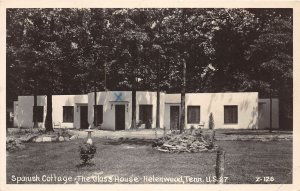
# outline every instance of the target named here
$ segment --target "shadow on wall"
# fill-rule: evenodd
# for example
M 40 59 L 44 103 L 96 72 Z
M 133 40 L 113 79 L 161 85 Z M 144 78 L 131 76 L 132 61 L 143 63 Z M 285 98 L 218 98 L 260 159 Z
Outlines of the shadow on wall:
M 68 97 L 66 101 L 64 106 L 72 106 L 70 99 L 70 97 Z
M 137 96 L 137 103 L 141 103 L 144 104 L 142 103 L 152 104 L 153 98 L 152 94 L 154 94 L 156 97 L 156 92 L 138 92 L 139 94 L 139 96 Z
M 19 128 L 24 126 L 25 120 L 24 121 L 23 117 L 22 118 L 21 120 L 21 116 L 23 116 L 24 116 L 24 109 L 20 109 L 19 107 L 18 114 L 18 119 L 17 124 Z
M 254 106 L 251 112 L 251 119 L 247 127 L 249 129 L 258 129 L 258 107 L 256 106 L 255 108 Z
M 211 113 L 211 110 L 212 104 L 216 99 L 217 101 L 217 97 L 216 93 L 213 93 L 210 99 L 207 111 L 207 113 Z
M 75 106 L 76 103 L 83 103 L 88 104 L 88 100 L 87 102 L 82 102 L 84 101 L 83 99 L 83 95 L 76 95 L 72 96 L 68 96 L 68 98 L 66 100 L 64 105 L 62 106 Z
M 46 103 L 47 96 L 43 95 L 42 96 L 38 96 L 37 103 L 38 106 L 45 106 L 47 105 L 43 103 Z
M 82 103 L 83 101 L 83 97 L 85 96 L 81 95 L 76 95 L 72 98 L 74 99 L 74 103 Z
M 241 110 L 247 110 L 249 106 L 251 103 L 249 100 L 249 96 L 251 98 L 253 94 L 246 94 L 247 98 L 245 99 L 244 100 L 241 104 Z M 258 98 L 257 96 L 255 100 L 256 102 L 257 104 L 258 102 Z
M 137 105 L 137 109 L 140 113 L 139 107 L 138 109 L 139 105 L 144 105 L 142 104 L 148 105 L 152 105 L 152 109 L 153 109 L 155 109 L 154 108 L 153 104 L 156 104 L 156 101 L 155 103 L 152 103 L 154 99 L 155 95 L 156 97 L 156 92 L 150 92 L 146 91 L 148 92 L 138 92 L 137 100 L 136 101 Z M 156 109 L 155 111 L 153 110 L 152 112 L 152 118 L 153 118 L 153 116 L 156 116 Z M 139 117 L 139 113 L 136 113 L 136 119 L 138 124 L 140 122 L 137 120 Z M 153 119 L 152 120 L 152 126 L 153 124 L 153 123 L 155 119 Z
M 224 98 L 225 93 L 211 93 L 209 104 L 207 110 L 208 115 L 210 112 L 211 114 L 211 111 L 212 103 L 217 101 L 219 98 L 220 102 L 222 102 L 221 100 L 225 99 Z M 233 98 L 232 99 L 232 95 L 230 95 L 230 97 L 228 99 L 229 103 L 231 102 Z M 227 92 L 226 94 L 228 94 Z

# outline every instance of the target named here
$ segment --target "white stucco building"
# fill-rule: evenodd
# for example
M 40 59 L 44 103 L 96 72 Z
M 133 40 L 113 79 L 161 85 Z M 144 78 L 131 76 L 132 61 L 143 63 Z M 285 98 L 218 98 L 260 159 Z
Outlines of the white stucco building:
M 269 128 L 270 120 L 270 99 L 258 99 L 258 92 L 229 92 L 227 93 L 187 93 L 185 100 L 186 128 L 196 127 L 208 128 L 210 113 L 214 118 L 215 128 L 230 129 L 262 129 Z M 84 129 L 93 124 L 96 116 L 97 124 L 101 124 L 101 128 L 105 130 L 120 130 L 129 129 L 131 125 L 132 113 L 132 91 L 109 91 L 105 92 L 97 92 L 97 103 L 95 108 L 94 93 L 90 93 L 82 95 L 52 95 L 52 115 L 54 128 L 79 128 Z M 156 92 L 137 92 L 136 97 L 136 120 L 141 128 L 154 128 L 156 125 L 156 119 L 157 99 Z M 160 93 L 160 127 L 168 129 L 178 129 L 180 120 L 180 94 L 172 94 Z M 19 96 L 17 101 L 14 102 L 14 126 L 21 127 L 33 127 L 33 96 Z M 47 100 L 46 96 L 38 96 L 36 113 L 38 121 L 39 127 L 44 127 L 47 108 Z M 278 99 L 272 99 L 272 125 L 274 129 L 279 128 L 279 122 L 278 117 L 279 107 Z

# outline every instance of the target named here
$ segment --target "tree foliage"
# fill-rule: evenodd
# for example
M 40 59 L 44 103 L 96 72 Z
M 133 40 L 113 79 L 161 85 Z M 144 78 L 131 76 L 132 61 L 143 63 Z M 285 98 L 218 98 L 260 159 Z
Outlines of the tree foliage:
M 258 91 L 261 97 L 280 97 L 282 123 L 291 123 L 292 118 L 293 40 L 293 20 L 292 9 L 144 9 L 7 9 L 7 99 L 8 105 L 20 95 L 29 95 L 36 91 L 40 94 L 77 94 L 91 92 L 95 84 L 98 91 L 108 90 L 146 90 L 155 91 L 159 90 L 171 93 L 178 93 L 182 91 L 183 83 L 183 62 L 186 66 L 186 79 L 185 92 Z

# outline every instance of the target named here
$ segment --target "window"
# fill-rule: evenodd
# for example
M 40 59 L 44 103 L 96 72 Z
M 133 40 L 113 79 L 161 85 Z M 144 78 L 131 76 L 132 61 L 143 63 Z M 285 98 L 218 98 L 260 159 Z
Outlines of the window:
M 200 106 L 187 106 L 187 123 L 190 124 L 199 124 L 200 122 Z
M 150 119 L 152 123 L 152 105 L 139 105 L 139 120 L 144 124 L 146 124 Z
M 72 106 L 63 106 L 63 122 L 74 122 L 74 107 Z
M 34 116 L 36 115 L 37 122 L 43 122 L 44 108 L 43 106 L 33 106 L 33 113 L 34 111 L 33 118 L 33 123 L 34 121 Z
M 236 105 L 226 105 L 228 106 L 224 106 L 224 123 L 227 124 L 237 124 L 238 122 L 238 106 Z
M 94 113 L 95 117 L 94 121 L 94 125 L 96 125 L 96 126 L 103 123 L 103 105 L 94 105 Z

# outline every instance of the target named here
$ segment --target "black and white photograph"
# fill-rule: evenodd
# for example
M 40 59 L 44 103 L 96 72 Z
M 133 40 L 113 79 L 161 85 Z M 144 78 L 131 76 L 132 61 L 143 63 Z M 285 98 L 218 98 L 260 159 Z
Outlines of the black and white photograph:
M 161 185 L 223 185 L 227 184 L 276 185 L 295 184 L 295 164 L 293 151 L 294 127 L 293 122 L 294 94 L 294 26 L 295 12 L 293 7 L 233 8 L 162 7 L 158 8 L 136 7 L 112 8 L 83 7 L 73 8 L 58 8 L 42 7 L 24 8 L 5 7 L 6 24 L 3 30 L 5 38 L 5 80 L 4 89 L 5 101 L 2 105 L 6 115 L 4 133 L 1 139 L 6 141 L 4 155 L 6 159 L 4 185 L 26 184 L 115 185 Z

